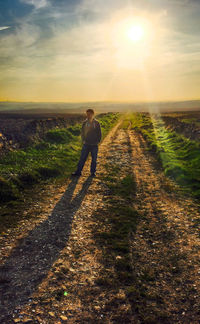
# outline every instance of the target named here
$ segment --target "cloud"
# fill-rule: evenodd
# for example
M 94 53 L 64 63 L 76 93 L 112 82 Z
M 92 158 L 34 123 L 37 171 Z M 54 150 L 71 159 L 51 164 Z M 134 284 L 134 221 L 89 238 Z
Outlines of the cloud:
M 0 26 L 0 31 L 3 30 L 11 28 L 10 26 L 2 26 L 1 28 Z
M 22 99 L 26 91 L 27 101 L 35 91 L 35 98 L 49 98 L 52 88 L 52 96 L 48 99 L 68 98 L 67 92 L 71 101 L 78 95 L 84 99 L 102 96 L 119 99 L 126 95 L 126 99 L 133 97 L 138 91 L 138 99 L 142 94 L 141 75 L 144 69 L 147 81 L 159 87 L 159 82 L 163 83 L 162 93 L 164 94 L 169 84 L 173 84 L 175 90 L 175 83 L 196 73 L 196 80 L 199 76 L 198 72 L 200 61 L 200 46 L 198 41 L 199 11 L 194 7 L 172 12 L 171 5 L 159 5 L 147 8 L 144 4 L 147 0 L 134 1 L 130 6 L 130 0 L 110 0 L 107 5 L 101 0 L 18 0 L 27 12 L 22 17 L 17 14 L 13 22 L 6 18 L 1 24 L 0 31 L 11 27 L 10 31 L 0 33 L 0 66 L 1 72 L 0 81 L 6 92 L 12 87 L 13 95 L 17 96 L 19 91 Z M 135 47 L 125 41 L 119 34 L 118 22 L 129 16 L 136 16 L 147 19 L 155 37 L 149 41 L 142 52 L 142 46 Z M 180 0 L 169 0 L 170 4 L 174 3 L 183 4 Z M 154 0 L 154 3 L 161 3 L 161 0 Z M 197 15 L 193 15 L 196 9 Z M 149 27 L 148 32 L 152 32 Z
M 19 0 L 23 3 L 25 3 L 33 6 L 37 9 L 39 9 L 47 6 L 48 5 L 48 1 L 46 0 Z

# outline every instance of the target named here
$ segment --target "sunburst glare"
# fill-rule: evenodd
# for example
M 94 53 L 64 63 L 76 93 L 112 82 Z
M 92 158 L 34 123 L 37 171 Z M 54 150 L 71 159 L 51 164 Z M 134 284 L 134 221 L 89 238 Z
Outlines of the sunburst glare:
M 133 25 L 128 29 L 127 34 L 128 39 L 129 39 L 134 42 L 135 42 L 139 41 L 143 39 L 145 33 L 143 28 L 141 27 L 143 26 L 137 25 Z

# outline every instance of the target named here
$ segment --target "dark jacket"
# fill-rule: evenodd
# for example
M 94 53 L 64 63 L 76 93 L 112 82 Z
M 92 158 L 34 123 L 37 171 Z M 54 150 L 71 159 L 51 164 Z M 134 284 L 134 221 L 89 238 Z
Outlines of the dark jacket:
M 101 128 L 99 122 L 95 119 L 91 122 L 87 119 L 82 123 L 81 137 L 84 144 L 95 145 L 99 144 L 99 143 L 101 139 Z

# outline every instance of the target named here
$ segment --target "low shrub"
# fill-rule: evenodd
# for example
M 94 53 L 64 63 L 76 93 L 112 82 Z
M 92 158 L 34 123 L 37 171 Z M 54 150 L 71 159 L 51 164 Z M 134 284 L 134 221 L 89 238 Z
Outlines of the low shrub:
M 42 178 L 42 179 L 46 179 L 56 177 L 61 175 L 61 171 L 57 168 L 43 167 L 41 167 L 37 169 L 38 174 L 39 173 Z
M 2 177 L 0 177 L 0 202 L 7 202 L 11 200 L 14 200 L 18 198 L 17 192 L 16 190 L 11 183 L 10 183 Z
M 49 130 L 46 134 L 46 138 L 45 138 L 48 142 L 57 144 L 62 143 L 62 144 L 69 143 L 73 138 L 73 134 L 66 128 L 62 129 L 55 129 Z
M 26 187 L 34 184 L 39 182 L 38 175 L 38 173 L 32 171 L 32 170 L 30 171 L 26 171 L 20 174 L 18 177 L 19 180 L 22 185 L 22 186 Z
M 78 125 L 71 126 L 67 128 L 69 132 L 75 136 L 79 136 L 81 133 L 81 125 L 80 124 L 76 124 Z

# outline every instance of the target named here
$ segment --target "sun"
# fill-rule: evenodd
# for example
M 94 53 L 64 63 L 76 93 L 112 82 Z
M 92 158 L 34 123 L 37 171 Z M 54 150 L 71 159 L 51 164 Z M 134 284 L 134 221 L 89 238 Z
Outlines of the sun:
M 145 34 L 144 28 L 140 25 L 132 25 L 132 26 L 128 28 L 127 32 L 126 32 L 128 39 L 134 42 L 137 42 L 143 39 Z
M 159 40 L 158 36 L 159 30 L 159 25 L 153 17 L 149 16 L 132 15 L 132 14 L 123 15 L 119 15 L 113 18 L 107 29 L 108 39 L 112 53 L 112 57 L 114 58 L 113 62 L 119 69 L 138 70 L 143 70 L 149 63 Z

